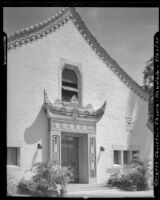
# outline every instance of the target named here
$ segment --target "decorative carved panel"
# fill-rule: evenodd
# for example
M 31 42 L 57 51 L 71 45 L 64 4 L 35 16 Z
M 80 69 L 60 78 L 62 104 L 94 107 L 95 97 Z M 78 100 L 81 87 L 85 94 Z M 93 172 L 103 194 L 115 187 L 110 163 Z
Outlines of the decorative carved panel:
M 78 132 L 87 133 L 95 133 L 95 125 L 88 125 L 82 124 L 78 124 L 63 122 L 57 122 L 52 120 L 51 123 L 51 131 L 57 130 L 64 131 Z
M 43 103 L 44 110 L 49 118 L 53 118 L 65 121 L 72 121 L 78 123 L 80 122 L 85 123 L 96 123 L 100 120 L 103 115 L 105 111 L 106 104 L 106 100 L 104 103 L 99 109 L 95 110 L 93 109 L 92 105 L 82 106 L 81 105 L 77 103 L 76 99 L 73 97 L 70 102 L 64 102 L 58 99 L 53 103 L 51 103 L 51 102 L 48 98 L 46 91 L 44 89 L 44 105 Z
M 51 145 L 52 145 L 51 149 L 52 153 L 51 151 L 51 157 L 52 159 L 57 161 L 59 164 L 60 160 L 60 136 L 56 135 L 52 135 Z
M 126 117 L 126 132 L 131 133 L 133 132 L 133 124 L 132 117 Z
M 90 165 L 90 176 L 91 178 L 95 178 L 96 176 L 96 138 L 92 137 L 90 137 L 89 140 L 89 151 Z

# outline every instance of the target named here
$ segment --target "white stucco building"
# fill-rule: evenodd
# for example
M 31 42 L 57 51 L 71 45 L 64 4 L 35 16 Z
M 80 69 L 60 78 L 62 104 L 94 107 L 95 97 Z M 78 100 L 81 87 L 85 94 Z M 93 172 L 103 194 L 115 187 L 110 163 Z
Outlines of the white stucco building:
M 151 130 L 147 125 L 148 115 L 148 104 L 149 96 L 108 54 L 98 42 L 89 30 L 75 9 L 76 8 L 64 8 L 54 17 L 49 18 L 48 20 L 29 28 L 8 36 L 7 81 L 7 168 L 8 172 L 17 177 L 21 176 L 25 171 L 31 168 L 32 164 L 35 160 L 46 162 L 51 158 L 55 158 L 59 160 L 60 164 L 72 168 L 74 172 L 73 183 L 104 183 L 109 174 L 107 170 L 116 167 L 117 165 L 122 166 L 131 160 L 136 152 L 145 159 L 152 159 L 153 155 L 153 134 Z

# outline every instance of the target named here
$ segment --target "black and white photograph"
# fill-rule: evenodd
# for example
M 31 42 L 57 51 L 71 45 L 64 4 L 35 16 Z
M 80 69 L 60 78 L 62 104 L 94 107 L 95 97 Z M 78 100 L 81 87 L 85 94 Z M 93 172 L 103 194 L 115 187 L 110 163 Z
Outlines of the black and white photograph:
M 6 35 L 6 56 L 5 61 L 7 65 L 7 157 L 6 169 L 7 173 L 7 196 L 30 197 L 55 197 L 74 198 L 78 197 L 89 198 L 99 197 L 108 198 L 113 197 L 117 198 L 128 197 L 154 197 L 154 89 L 154 37 L 159 29 L 159 7 L 54 7 L 50 6 L 42 7 L 3 7 L 3 31 Z

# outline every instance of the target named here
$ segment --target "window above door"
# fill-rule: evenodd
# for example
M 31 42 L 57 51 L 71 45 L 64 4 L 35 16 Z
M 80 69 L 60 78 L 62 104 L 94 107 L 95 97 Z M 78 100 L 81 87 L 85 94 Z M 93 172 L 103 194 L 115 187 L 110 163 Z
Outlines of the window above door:
M 61 95 L 62 101 L 66 102 L 70 102 L 73 97 L 75 97 L 80 105 L 81 101 L 81 90 L 80 92 L 81 86 L 81 76 L 79 71 L 77 67 L 70 65 L 66 64 L 63 69 L 62 72 L 62 81 L 61 86 L 62 84 L 61 91 Z

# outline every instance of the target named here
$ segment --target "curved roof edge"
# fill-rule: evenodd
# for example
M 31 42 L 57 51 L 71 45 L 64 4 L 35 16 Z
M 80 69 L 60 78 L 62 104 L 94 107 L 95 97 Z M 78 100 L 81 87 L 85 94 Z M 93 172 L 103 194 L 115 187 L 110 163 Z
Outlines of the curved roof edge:
M 85 40 L 91 47 L 95 52 L 100 59 L 119 77 L 121 81 L 125 84 L 135 93 L 142 99 L 147 102 L 149 101 L 149 94 L 125 72 L 115 60 L 107 53 L 105 49 L 101 46 L 85 24 L 80 16 L 74 7 L 69 7 L 61 9 L 55 16 L 53 16 L 40 23 L 25 29 L 18 31 L 13 34 L 9 34 L 7 38 L 7 42 L 8 44 L 7 46 L 8 50 L 11 49 L 18 47 L 43 37 L 50 33 L 54 32 L 55 31 L 66 23 L 69 21 L 67 20 L 72 20 L 75 26 L 81 34 Z

